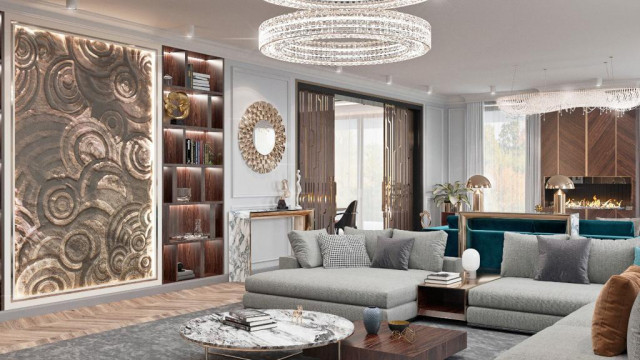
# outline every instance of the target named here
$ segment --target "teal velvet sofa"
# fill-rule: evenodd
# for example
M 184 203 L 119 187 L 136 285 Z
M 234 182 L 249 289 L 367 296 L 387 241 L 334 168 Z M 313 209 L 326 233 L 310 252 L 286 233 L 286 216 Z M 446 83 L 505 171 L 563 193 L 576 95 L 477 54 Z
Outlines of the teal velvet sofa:
M 566 234 L 566 222 L 558 220 L 508 219 L 473 218 L 468 220 L 467 239 L 467 247 L 476 249 L 480 254 L 480 271 L 487 273 L 499 273 L 501 269 L 504 239 L 504 231 L 535 235 Z M 579 235 L 585 237 L 603 239 L 625 239 L 634 237 L 634 227 L 632 222 L 620 221 L 592 220 L 580 220 Z M 445 256 L 458 257 L 458 215 L 452 215 L 447 218 L 447 225 L 422 229 L 426 231 L 444 231 L 448 234 L 447 245 L 445 251 Z

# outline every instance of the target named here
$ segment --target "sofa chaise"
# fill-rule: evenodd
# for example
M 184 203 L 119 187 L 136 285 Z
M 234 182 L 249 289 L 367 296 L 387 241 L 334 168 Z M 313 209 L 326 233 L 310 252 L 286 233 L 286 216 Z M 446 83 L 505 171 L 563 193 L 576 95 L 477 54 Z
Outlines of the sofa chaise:
M 354 321 L 362 319 L 363 309 L 368 306 L 375 306 L 381 309 L 385 319 L 398 320 L 407 320 L 417 316 L 417 288 L 431 272 L 417 269 L 401 270 L 370 268 L 325 269 L 321 266 L 303 269 L 295 257 L 280 257 L 279 270 L 251 275 L 246 281 L 245 286 L 247 291 L 243 299 L 244 306 L 252 308 L 294 308 L 301 304 L 305 309 L 332 313 Z M 441 233 L 443 265 L 442 271 L 462 272 L 461 259 L 444 257 L 444 243 L 447 234 Z M 367 250 L 371 255 L 374 251 L 376 235 L 381 233 L 362 231 L 367 239 Z M 393 236 L 393 230 L 389 229 L 385 236 L 389 237 Z

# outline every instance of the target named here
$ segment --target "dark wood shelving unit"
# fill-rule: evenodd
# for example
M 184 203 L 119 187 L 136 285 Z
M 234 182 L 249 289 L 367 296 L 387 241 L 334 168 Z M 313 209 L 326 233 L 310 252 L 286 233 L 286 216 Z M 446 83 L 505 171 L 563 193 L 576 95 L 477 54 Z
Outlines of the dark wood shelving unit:
M 195 279 L 223 274 L 224 254 L 223 228 L 224 224 L 224 125 L 223 116 L 224 60 L 218 57 L 165 46 L 163 50 L 163 77 L 169 74 L 172 78 L 172 85 L 163 85 L 163 95 L 176 90 L 185 92 L 190 98 L 190 112 L 183 124 L 171 124 L 171 118 L 165 114 L 163 120 L 163 137 L 164 143 L 163 166 L 163 284 L 178 281 L 178 262 L 182 263 L 185 269 L 194 270 Z M 210 92 L 187 87 L 188 71 L 188 64 L 193 66 L 193 71 L 209 75 Z M 200 161 L 196 163 L 187 163 L 186 142 L 187 138 L 200 143 Z M 176 240 L 176 238 L 194 232 L 196 220 L 200 220 L 203 234 L 207 237 L 197 239 L 192 238 Z M 178 201 L 178 188 L 189 188 L 191 192 L 190 201 Z M 211 150 L 206 163 L 204 153 L 205 143 Z

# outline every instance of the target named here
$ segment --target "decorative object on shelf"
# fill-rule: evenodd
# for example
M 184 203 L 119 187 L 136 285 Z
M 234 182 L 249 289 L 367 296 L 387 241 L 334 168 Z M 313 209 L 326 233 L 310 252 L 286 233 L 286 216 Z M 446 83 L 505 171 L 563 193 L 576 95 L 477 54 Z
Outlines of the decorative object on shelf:
M 378 333 L 382 319 L 382 312 L 380 308 L 371 306 L 364 308 L 363 313 L 363 323 L 366 330 L 368 334 L 372 334 L 374 335 Z
M 456 210 L 455 212 L 460 211 L 463 204 L 470 206 L 468 195 L 469 189 L 461 181 L 457 181 L 454 183 L 444 183 L 435 185 L 432 192 L 434 196 L 433 200 L 438 207 L 443 207 L 443 211 L 448 212 L 453 212 L 452 207 Z
M 286 199 L 291 195 L 288 184 L 288 180 L 284 179 L 283 179 L 281 183 L 282 185 L 282 194 L 279 199 L 277 206 L 277 209 L 281 210 L 288 209 L 288 207 L 286 203 Z
M 172 86 L 173 81 L 173 77 L 172 76 L 167 74 L 163 76 L 163 84 L 166 86 Z
M 406 322 L 407 326 L 402 330 L 392 330 L 392 333 L 390 338 L 392 341 L 399 340 L 403 340 L 409 343 L 414 343 L 416 339 L 416 335 L 414 330 L 409 327 L 409 323 L 405 321 L 402 321 L 402 323 Z M 391 329 L 391 323 L 393 322 L 389 322 L 389 325 Z
M 204 164 L 209 165 L 213 165 L 214 163 L 214 158 L 215 156 L 211 145 L 207 143 L 205 143 L 204 148 Z
M 403 320 L 391 320 L 389 321 L 388 322 L 388 326 L 391 331 L 400 333 L 409 327 L 410 323 L 409 321 Z
M 534 212 L 540 213 L 544 212 L 544 208 L 543 207 L 541 204 L 536 204 L 534 210 L 536 211 Z
M 482 189 L 486 189 L 491 188 L 491 183 L 487 178 L 482 175 L 474 175 L 468 179 L 467 188 L 472 189 L 473 193 L 473 211 L 481 212 L 484 211 L 484 198 Z
M 193 231 L 194 236 L 198 237 L 202 237 L 203 236 L 202 223 L 201 219 L 195 219 L 194 224 L 194 233 Z
M 546 189 L 553 189 L 558 191 L 554 195 L 554 205 L 553 212 L 559 214 L 566 214 L 566 195 L 563 190 L 570 189 L 575 189 L 575 186 L 573 182 L 569 177 L 562 175 L 554 175 L 549 178 L 546 183 L 545 186 Z
M 238 135 L 239 145 L 245 163 L 254 171 L 262 174 L 271 172 L 276 168 L 282 159 L 286 144 L 286 138 L 285 129 L 282 118 L 274 106 L 264 101 L 258 101 L 249 106 L 245 112 L 240 123 Z M 267 148 L 271 148 L 269 152 L 265 154 Z M 257 133 L 255 129 L 259 129 Z
M 189 202 L 191 199 L 191 188 L 178 188 L 176 189 L 177 193 L 177 197 L 176 200 L 179 202 Z
M 12 132 L 4 135 L 16 140 L 12 151 L 6 155 L 13 165 L 5 174 L 7 179 L 20 179 L 11 190 L 14 200 L 9 216 L 12 236 L 6 240 L 12 251 L 4 256 L 11 267 L 11 284 L 3 284 L 11 292 L 4 294 L 6 300 L 11 302 L 107 287 L 114 289 L 122 285 L 154 280 L 157 275 L 155 230 L 157 205 L 154 200 L 155 179 L 154 168 L 156 105 L 153 83 L 156 78 L 156 51 L 43 28 L 15 23 L 5 26 L 5 31 L 11 29 L 15 46 L 10 60 L 15 78 L 14 115 L 8 119 Z
M 302 193 L 301 178 L 301 171 L 299 168 L 296 172 L 295 196 L 295 204 L 294 209 L 302 209 L 302 207 L 300 204 L 300 198 Z
M 480 266 L 480 255 L 478 251 L 474 249 L 470 248 L 464 251 L 462 257 L 462 266 L 466 273 L 466 279 L 471 280 L 475 280 L 477 277 L 477 271 Z
M 165 112 L 167 116 L 174 120 L 181 120 L 185 119 L 189 116 L 190 110 L 190 101 L 189 97 L 185 92 L 179 91 L 174 91 L 167 94 L 164 98 L 164 106 Z
M 425 20 L 415 16 L 387 9 L 418 2 L 418 0 L 393 1 L 387 0 L 317 1 L 309 0 L 273 0 L 274 3 L 294 5 L 307 9 L 275 17 L 262 23 L 259 29 L 259 49 L 264 55 L 278 60 L 311 65 L 334 66 L 350 66 L 383 64 L 409 60 L 426 54 L 431 48 L 431 25 Z
M 419 215 L 422 228 L 427 228 L 431 226 L 432 220 L 430 212 L 426 210 L 423 210 Z
M 292 318 L 294 323 L 298 324 L 302 324 L 303 318 L 303 307 L 300 305 L 298 305 L 296 311 L 295 309 L 292 313 Z
M 184 266 L 182 262 L 178 262 L 177 266 L 178 272 L 183 272 L 184 270 Z

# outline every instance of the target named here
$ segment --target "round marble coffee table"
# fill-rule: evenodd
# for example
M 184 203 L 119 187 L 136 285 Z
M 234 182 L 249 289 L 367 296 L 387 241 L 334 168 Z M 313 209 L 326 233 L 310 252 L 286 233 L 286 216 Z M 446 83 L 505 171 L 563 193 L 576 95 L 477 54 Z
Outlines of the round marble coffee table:
M 205 359 L 209 359 L 209 349 L 215 349 L 215 355 L 238 359 L 285 359 L 300 354 L 302 350 L 337 343 L 351 335 L 354 330 L 354 323 L 344 318 L 330 314 L 308 311 L 303 311 L 302 323 L 293 322 L 292 310 L 260 310 L 271 315 L 277 323 L 277 327 L 270 329 L 251 332 L 242 330 L 223 324 L 222 319 L 229 313 L 218 313 L 190 320 L 181 327 L 180 334 L 186 340 L 204 347 L 205 353 Z M 275 351 L 285 353 L 275 355 Z M 235 354 L 229 354 L 232 350 Z M 239 357 L 236 353 L 242 353 Z

